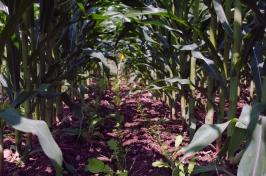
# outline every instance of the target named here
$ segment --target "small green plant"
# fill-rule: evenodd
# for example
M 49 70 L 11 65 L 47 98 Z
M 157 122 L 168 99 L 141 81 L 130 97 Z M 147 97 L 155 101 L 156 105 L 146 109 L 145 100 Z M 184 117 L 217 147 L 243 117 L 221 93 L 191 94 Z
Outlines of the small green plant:
M 152 165 L 153 167 L 164 168 L 162 167 L 166 168 L 170 168 L 172 171 L 172 176 L 186 176 L 191 175 L 192 171 L 193 172 L 195 165 L 195 161 L 190 161 L 187 165 L 180 162 L 175 162 L 170 164 L 167 162 L 165 162 L 161 160 L 158 160 L 152 163 Z
M 186 176 L 191 175 L 192 171 L 193 172 L 195 165 L 195 161 L 193 160 L 191 160 L 187 163 L 189 164 L 185 164 L 179 161 L 180 160 L 175 161 L 174 157 L 175 153 L 172 154 L 167 151 L 167 148 L 165 148 L 163 153 L 166 159 L 167 159 L 167 163 L 166 161 L 158 160 L 152 163 L 153 168 L 154 167 L 163 168 L 170 168 L 172 172 L 172 176 Z M 180 135 L 179 134 L 176 138 L 175 143 L 175 148 L 178 149 L 179 149 L 181 144 L 183 140 L 183 137 Z
M 99 173 L 103 173 L 108 175 L 109 176 L 109 175 L 113 175 L 113 171 L 112 170 L 108 165 L 104 164 L 104 162 L 95 158 L 90 158 L 89 160 L 88 158 L 88 163 L 85 169 L 85 170 L 95 174 Z
M 124 171 L 117 170 L 116 172 L 111 169 L 109 165 L 106 164 L 102 161 L 98 159 L 94 158 L 90 158 L 89 160 L 88 158 L 88 163 L 85 169 L 85 171 L 90 172 L 96 174 L 105 174 L 107 176 L 128 176 L 128 172 L 124 170 Z
M 124 150 L 117 140 L 113 139 L 110 139 L 107 143 L 108 147 L 113 151 L 111 159 L 115 162 L 114 163 L 116 166 L 116 170 L 112 169 L 109 165 L 106 164 L 102 161 L 96 158 L 92 158 L 88 159 L 88 163 L 85 169 L 85 170 L 95 174 L 100 173 L 104 174 L 108 176 L 128 176 L 128 171 L 124 169 L 124 164 L 125 152 Z
M 126 152 L 123 148 L 119 143 L 117 140 L 113 139 L 112 139 L 107 142 L 108 147 L 112 150 L 112 153 L 113 151 L 112 157 L 116 162 L 117 169 L 120 171 L 124 170 L 124 160 L 126 153 Z
M 85 127 L 82 131 L 82 137 L 87 140 L 89 140 L 95 137 L 100 138 L 102 138 L 103 137 L 99 130 L 99 128 L 103 123 L 104 119 L 96 114 L 95 114 L 87 120 L 86 129 Z

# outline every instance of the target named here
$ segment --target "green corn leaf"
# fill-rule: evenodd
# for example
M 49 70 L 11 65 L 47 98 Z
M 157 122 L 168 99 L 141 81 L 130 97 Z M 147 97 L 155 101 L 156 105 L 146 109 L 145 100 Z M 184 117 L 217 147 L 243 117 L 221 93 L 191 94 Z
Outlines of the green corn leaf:
M 1 73 L 0 76 L 0 85 L 1 83 L 3 87 L 7 88 L 8 86 L 7 82 L 3 75 Z
M 217 15 L 218 19 L 221 23 L 223 28 L 228 35 L 229 36 L 232 38 L 233 34 L 233 32 L 232 28 L 231 28 L 229 23 L 227 19 L 223 8 L 220 0 L 212 0 L 215 11 Z
M 230 139 L 228 146 L 228 153 L 229 157 L 230 157 L 234 156 L 235 152 L 239 149 L 240 149 L 241 146 L 246 139 L 247 135 L 247 133 L 246 129 L 238 128 L 234 128 L 233 131 L 233 133 Z
M 186 51 L 193 51 L 197 49 L 198 47 L 198 45 L 194 43 L 193 44 L 185 45 L 173 45 L 173 47 L 179 50 Z
M 96 58 L 100 60 L 104 66 L 108 68 L 110 70 L 111 74 L 117 74 L 117 67 L 115 62 L 114 64 L 114 61 L 109 60 L 104 56 L 102 52 L 96 51 L 89 48 L 85 48 L 87 49 L 83 49 L 87 54 L 93 58 Z
M 164 81 L 168 83 L 178 83 L 183 85 L 188 84 L 191 82 L 187 79 L 183 79 L 179 78 L 174 77 L 176 78 L 166 78 L 162 81 Z
M 227 174 L 229 176 L 233 176 L 235 175 L 231 173 L 226 170 L 222 167 L 217 165 L 211 164 L 210 164 L 206 166 L 196 166 L 193 171 L 191 175 L 197 175 L 205 173 L 213 172 L 217 173 L 217 171 L 223 172 Z
M 3 111 L 0 112 L 0 117 L 13 127 L 15 129 L 23 132 L 35 134 L 38 138 L 41 146 L 44 152 L 53 163 L 56 169 L 60 168 L 62 166 L 63 158 L 62 153 L 59 147 L 55 141 L 47 125 L 44 121 L 38 120 L 33 120 L 26 118 L 22 116 L 13 108 L 8 108 Z
M 166 10 L 161 8 L 157 8 L 150 6 L 149 7 L 141 8 L 143 9 L 129 8 L 127 11 L 126 16 L 132 18 L 142 15 L 153 15 L 155 14 L 160 15 L 162 13 L 166 13 Z
M 265 116 L 261 116 L 261 118 L 259 122 L 256 126 L 253 132 L 251 141 L 246 150 L 240 162 L 237 173 L 238 176 L 259 176 L 266 175 L 266 166 L 265 168 L 266 162 L 266 155 L 265 136 L 266 118 Z
M 198 129 L 195 134 L 190 144 L 180 150 L 185 153 L 183 159 L 199 151 L 207 146 L 216 140 L 224 131 L 228 126 L 230 122 L 229 120 L 228 122 L 227 122 L 220 124 L 212 124 L 214 125 L 205 124 Z
M 236 123 L 236 127 L 244 129 L 248 129 L 247 128 L 250 122 L 250 118 L 252 107 L 249 105 L 244 105 L 242 109 L 241 113 L 238 119 L 238 122 Z
M 257 125 L 259 119 L 260 113 L 266 109 L 266 103 L 257 103 L 253 105 L 251 111 L 249 118 L 250 118 L 247 131 L 248 143 L 252 138 L 253 132 L 255 129 Z
M 43 84 L 41 85 L 40 85 L 38 89 L 33 91 L 24 91 L 18 94 L 14 100 L 13 99 L 12 105 L 15 109 L 16 108 L 25 101 L 28 100 L 29 100 L 37 96 L 44 98 L 51 97 L 57 97 L 61 95 L 62 94 L 55 93 L 51 93 L 44 91 L 50 86 L 47 84 Z
M 204 61 L 204 63 L 206 70 L 211 77 L 212 77 L 220 83 L 220 85 L 225 91 L 227 93 L 226 81 L 225 80 L 222 76 L 222 75 L 216 65 L 215 62 L 205 57 L 202 53 L 198 51 L 194 51 L 192 50 L 191 52 L 193 57 L 197 59 L 199 59 L 203 61 Z

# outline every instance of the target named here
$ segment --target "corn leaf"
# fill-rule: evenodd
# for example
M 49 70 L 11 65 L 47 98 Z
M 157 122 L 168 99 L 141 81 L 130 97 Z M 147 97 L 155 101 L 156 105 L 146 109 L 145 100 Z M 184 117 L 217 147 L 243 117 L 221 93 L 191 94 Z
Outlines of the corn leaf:
M 233 35 L 233 31 L 232 28 L 231 28 L 229 23 L 227 19 L 223 8 L 220 0 L 213 0 L 212 3 L 213 1 L 213 5 L 218 18 L 218 19 L 222 25 L 223 28 L 229 37 L 230 35 L 231 39 Z
M 55 141 L 47 125 L 44 121 L 38 120 L 33 120 L 26 118 L 22 116 L 13 108 L 8 108 L 3 111 L 0 112 L 0 117 L 13 127 L 15 129 L 23 132 L 35 134 L 38 138 L 41 146 L 44 152 L 53 163 L 55 167 L 55 168 L 59 169 L 62 166 L 63 158 L 61 150 Z
M 224 131 L 228 126 L 230 122 L 229 120 L 228 122 L 227 122 L 220 124 L 212 124 L 214 125 L 205 124 L 198 129 L 195 134 L 190 144 L 187 146 L 181 149 L 181 151 L 185 154 L 183 158 L 184 159 L 189 156 L 199 151 L 207 146 L 216 140 Z
M 237 175 L 240 176 L 253 176 L 266 175 L 266 166 L 265 168 L 266 162 L 266 155 L 265 136 L 266 118 L 265 116 L 261 116 L 261 121 L 257 124 L 253 133 L 251 141 L 246 150 L 240 162 L 238 169 Z
M 2 11 L 6 13 L 7 14 L 9 14 L 9 11 L 7 6 L 1 1 L 0 2 L 0 11 Z

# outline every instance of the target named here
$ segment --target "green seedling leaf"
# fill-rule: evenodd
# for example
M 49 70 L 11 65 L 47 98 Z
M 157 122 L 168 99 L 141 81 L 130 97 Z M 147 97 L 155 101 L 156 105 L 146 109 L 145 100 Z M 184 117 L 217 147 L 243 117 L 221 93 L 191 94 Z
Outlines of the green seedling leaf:
M 97 174 L 98 173 L 108 173 L 109 168 L 108 167 L 110 166 L 106 166 L 103 161 L 99 160 L 95 158 L 91 158 L 89 159 L 88 160 L 88 164 L 85 169 L 85 170 L 90 172 L 93 173 Z
M 199 151 L 207 146 L 216 140 L 224 131 L 228 126 L 230 122 L 229 120 L 228 122 L 227 122 L 220 124 L 212 124 L 214 125 L 205 124 L 198 129 L 195 134 L 190 144 L 187 146 L 181 149 L 181 151 L 185 154 L 182 160 L 189 156 L 190 155 L 194 154 L 194 153 Z
M 159 160 L 152 163 L 153 168 L 154 167 L 163 168 L 161 167 L 170 168 L 170 165 L 167 163 L 163 161 Z
M 22 116 L 13 108 L 8 108 L 3 111 L 0 112 L 0 117 L 13 127 L 15 129 L 23 132 L 30 133 L 37 135 L 38 138 L 41 146 L 44 152 L 53 163 L 56 168 L 60 167 L 62 166 L 63 158 L 62 153 L 59 147 L 55 141 L 47 125 L 44 121 L 38 120 L 33 120 L 26 118 Z
M 128 176 L 128 171 L 124 170 L 123 171 L 117 170 L 116 174 L 118 175 L 116 176 Z
M 117 141 L 113 139 L 112 139 L 108 141 L 107 144 L 110 149 L 114 151 L 118 151 L 119 149 L 118 145 L 119 147 L 118 141 Z
M 86 13 L 85 6 L 84 7 L 83 3 L 79 2 L 77 2 L 77 4 L 80 10 L 85 14 Z
M 176 148 L 180 146 L 183 140 L 183 137 L 181 135 L 177 135 L 179 136 L 176 136 L 175 142 L 175 146 Z
M 266 117 L 264 116 L 259 117 L 261 118 L 259 122 L 257 124 L 253 133 L 252 138 L 240 162 L 237 173 L 238 176 L 253 176 L 266 175 L 266 166 L 265 168 L 266 162 L 266 154 L 265 137 L 266 121 Z
M 195 167 L 196 163 L 195 161 L 190 161 L 188 165 L 188 166 L 187 170 L 188 168 L 188 172 L 190 175 L 193 171 Z

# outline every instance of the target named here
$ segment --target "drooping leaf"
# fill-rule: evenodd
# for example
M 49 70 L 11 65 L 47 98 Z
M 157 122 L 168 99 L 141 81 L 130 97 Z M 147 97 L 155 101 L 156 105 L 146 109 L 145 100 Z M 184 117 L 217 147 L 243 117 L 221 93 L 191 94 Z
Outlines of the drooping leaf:
M 2 74 L 0 74 L 0 85 L 1 83 L 3 87 L 8 87 L 6 80 Z
M 222 76 L 222 75 L 214 62 L 214 61 L 211 60 L 205 57 L 201 52 L 197 51 L 191 51 L 193 57 L 199 59 L 203 60 L 204 62 L 205 67 L 207 72 L 208 72 L 209 76 L 213 77 L 216 80 L 220 83 L 220 85 L 225 91 L 227 94 L 227 90 L 225 82 L 226 82 Z
M 249 118 L 250 116 L 250 118 L 248 126 L 247 133 L 248 143 L 252 138 L 253 132 L 255 129 L 257 125 L 259 119 L 260 113 L 266 109 L 266 103 L 257 103 L 253 105 L 251 111 Z
M 88 55 L 94 58 L 96 58 L 100 60 L 104 66 L 108 68 L 110 70 L 111 74 L 117 74 L 117 69 L 118 69 L 115 62 L 111 60 L 109 60 L 104 56 L 102 52 L 96 51 L 89 48 L 87 48 L 83 50 L 85 51 L 89 54 Z
M 189 84 L 190 83 L 188 79 L 184 79 L 178 78 L 174 77 L 176 78 L 165 78 L 164 81 L 170 83 L 179 83 L 183 85 L 185 84 Z
M 179 50 L 188 51 L 193 51 L 197 49 L 198 47 L 198 45 L 194 43 L 193 44 L 185 45 L 173 45 L 173 47 Z
M 44 98 L 55 97 L 57 97 L 61 95 L 60 93 L 52 93 L 44 91 L 50 86 L 47 84 L 43 84 L 41 85 L 40 85 L 38 89 L 33 91 L 27 92 L 29 91 L 24 91 L 18 94 L 16 98 L 13 100 L 12 105 L 15 109 L 16 108 L 25 101 L 27 100 L 31 100 L 33 98 L 37 96 Z
M 265 136 L 266 118 L 265 116 L 261 116 L 260 120 L 257 124 L 253 133 L 251 141 L 248 146 L 240 162 L 238 169 L 237 175 L 240 176 L 253 176 L 266 175 L 266 166 L 265 168 L 266 162 L 266 149 Z
M 247 128 L 250 122 L 250 118 L 252 107 L 249 105 L 244 105 L 242 109 L 241 113 L 238 119 L 238 122 L 236 123 L 236 127 L 244 129 L 248 129 Z
M 166 10 L 161 8 L 157 8 L 152 6 L 150 6 L 143 8 L 139 9 L 133 8 L 129 8 L 127 11 L 126 16 L 132 18 L 142 15 L 152 15 L 157 14 L 166 13 Z
M 223 8 L 220 0 L 212 0 L 215 11 L 217 15 L 218 19 L 221 23 L 223 28 L 229 37 L 230 35 L 231 39 L 233 35 L 233 31 L 232 28 L 231 28 L 229 23 L 227 19 Z
M 0 113 L 0 117 L 17 130 L 24 132 L 29 133 L 35 134 L 38 138 L 41 146 L 44 152 L 48 157 L 54 164 L 55 167 L 57 168 L 62 166 L 63 158 L 62 153 L 59 147 L 55 141 L 47 125 L 44 121 L 38 120 L 33 120 L 26 118 L 22 116 L 13 108 L 9 108 L 2 111 Z
M 0 2 L 0 11 L 2 11 L 6 13 L 7 14 L 9 14 L 9 11 L 7 6 L 1 1 Z
M 207 146 L 217 139 L 224 131 L 227 127 L 229 125 L 230 121 L 220 124 L 215 124 L 209 125 L 211 124 L 205 124 L 198 129 L 195 134 L 190 144 L 187 146 L 181 149 L 181 151 L 185 154 L 183 158 L 184 159 L 188 156 L 194 154 L 194 153 L 199 151 Z

